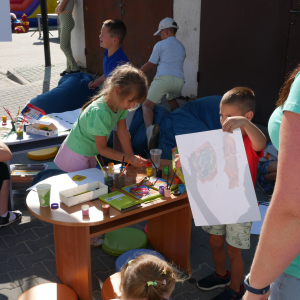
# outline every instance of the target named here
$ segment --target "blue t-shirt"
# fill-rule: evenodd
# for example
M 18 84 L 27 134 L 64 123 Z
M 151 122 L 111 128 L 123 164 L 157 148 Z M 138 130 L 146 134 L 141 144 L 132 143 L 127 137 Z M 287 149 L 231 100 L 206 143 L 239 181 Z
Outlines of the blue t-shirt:
M 105 79 L 109 77 L 110 73 L 118 66 L 122 65 L 129 62 L 129 61 L 122 48 L 121 46 L 114 54 L 108 57 L 108 49 L 106 49 L 104 53 L 103 68 Z
M 289 111 L 300 114 L 300 71 L 296 76 L 292 85 L 291 86 L 290 91 L 288 97 L 282 106 L 278 107 L 273 113 L 270 118 L 268 125 L 269 134 L 271 139 L 274 146 L 279 150 L 279 136 L 282 119 L 284 111 Z M 299 254 L 288 267 L 284 272 L 285 273 L 300 279 L 300 254 Z
M 149 62 L 153 63 L 153 64 L 157 65 L 157 70 L 156 77 L 165 75 L 169 75 L 181 78 L 184 80 L 184 75 L 183 66 L 186 55 L 185 49 L 181 42 L 176 39 L 177 38 L 172 36 L 155 44 Z

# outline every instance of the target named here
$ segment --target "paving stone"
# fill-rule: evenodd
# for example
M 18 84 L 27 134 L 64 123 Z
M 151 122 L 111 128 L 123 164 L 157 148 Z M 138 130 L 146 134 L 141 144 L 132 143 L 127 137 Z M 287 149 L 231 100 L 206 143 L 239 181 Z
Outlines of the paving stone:
M 11 289 L 16 287 L 15 285 L 11 283 L 11 280 L 8 274 L 7 273 L 5 274 L 1 274 L 0 277 L 0 290 L 5 289 Z
M 6 235 L 15 235 L 16 233 L 16 232 L 11 225 L 9 226 L 1 227 L 0 229 L 0 233 L 1 237 L 4 237 Z
M 7 300 L 15 300 L 19 298 L 23 293 L 24 291 L 20 288 L 22 287 L 16 287 L 18 288 L 10 289 L 4 289 L 0 290 L 0 299 Z
M 46 235 L 53 234 L 53 225 L 48 223 L 43 222 L 45 223 L 42 224 L 47 226 L 33 228 L 34 233 L 37 234 L 38 237 L 41 238 L 45 237 Z
M 2 263 L 0 263 L 0 274 L 4 274 L 14 270 L 18 272 L 22 270 L 24 270 L 24 268 L 19 261 L 19 260 L 14 257 L 13 257 Z
M 53 234 L 49 234 L 43 238 L 41 238 L 37 240 L 31 241 L 27 241 L 26 244 L 32 251 L 33 252 L 37 252 L 42 248 L 52 245 L 54 245 L 54 236 Z
M 34 217 L 32 217 L 31 220 L 25 223 L 19 223 L 21 224 L 15 223 L 14 223 L 8 227 L 13 227 L 14 230 L 18 233 L 23 233 L 25 230 L 30 229 L 36 227 L 42 227 L 44 226 L 42 222 L 38 219 Z
M 25 268 L 29 268 L 30 267 L 34 264 L 40 262 L 44 260 L 53 260 L 54 257 L 50 250 L 47 248 L 42 248 L 41 250 L 32 254 L 24 255 L 19 255 L 18 257 L 21 262 L 24 266 Z
M 39 239 L 31 229 L 28 229 L 23 232 L 24 233 L 18 234 L 16 234 L 12 236 L 7 236 L 3 237 L 3 238 L 7 244 L 11 247 L 15 246 L 20 243 L 26 241 L 35 240 Z
M 6 249 L 0 250 L 0 263 L 1 263 L 5 262 L 11 258 L 15 258 L 18 255 L 25 254 L 29 254 L 31 253 L 24 243 L 21 243 L 13 247 L 10 247 L 8 252 Z
M 106 255 L 99 256 L 98 259 L 106 266 L 108 270 L 115 270 L 115 263 L 118 257 L 112 256 L 105 253 Z
M 30 267 L 26 267 L 26 269 L 22 271 L 15 271 L 9 272 L 9 274 L 12 278 L 13 282 L 16 286 L 21 286 L 27 281 L 31 281 L 35 279 L 36 278 L 45 278 L 51 275 L 48 272 L 45 268 L 41 263 L 37 263 Z
M 95 258 L 91 260 L 91 263 L 92 273 L 99 272 L 99 271 L 104 273 L 110 270 L 110 269 L 107 268 L 102 262 L 102 261 L 97 258 Z
M 52 253 L 55 257 L 55 245 L 51 245 L 49 246 L 48 247 L 48 248 Z
M 92 288 L 93 292 L 95 290 L 100 290 L 100 285 L 99 281 L 96 276 L 95 277 L 92 273 Z
M 4 240 L 1 236 L 0 238 L 0 250 L 5 249 L 9 248 L 8 247 L 4 241 Z
M 62 283 L 62 282 L 57 275 L 50 275 L 46 276 L 46 275 L 42 277 L 36 277 L 35 280 L 38 284 L 51 283 Z
M 43 264 L 48 270 L 52 275 L 56 275 L 57 274 L 56 267 L 56 260 L 45 260 L 44 259 Z
M 97 290 L 98 291 L 93 291 L 92 295 L 92 299 L 95 300 L 102 300 L 101 293 L 101 291 Z
M 97 278 L 98 282 L 99 280 L 99 285 L 102 287 L 103 284 L 106 279 L 110 276 L 116 272 L 111 270 L 109 271 L 104 273 L 102 272 L 97 272 L 92 274 Z

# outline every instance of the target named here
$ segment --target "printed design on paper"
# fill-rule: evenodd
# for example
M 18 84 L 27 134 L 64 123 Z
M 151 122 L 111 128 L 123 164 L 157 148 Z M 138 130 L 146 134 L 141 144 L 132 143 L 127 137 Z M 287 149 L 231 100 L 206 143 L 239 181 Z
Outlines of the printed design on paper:
M 75 181 L 79 181 L 79 182 L 84 180 L 88 177 L 80 175 L 76 175 L 72 177 L 72 180 Z

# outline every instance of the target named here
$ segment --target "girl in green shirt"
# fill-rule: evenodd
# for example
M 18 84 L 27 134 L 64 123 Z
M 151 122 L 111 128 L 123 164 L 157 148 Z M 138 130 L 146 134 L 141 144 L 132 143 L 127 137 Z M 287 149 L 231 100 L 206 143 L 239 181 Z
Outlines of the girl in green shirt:
M 130 135 L 127 128 L 125 119 L 128 111 L 135 109 L 146 99 L 148 87 L 147 79 L 143 72 L 128 64 L 115 68 L 110 77 L 106 79 L 103 90 L 92 100 L 88 102 L 83 106 L 78 119 L 72 128 L 71 132 L 61 146 L 57 155 L 54 161 L 57 166 L 64 171 L 68 172 L 72 172 L 95 167 L 96 163 L 95 157 L 98 153 L 103 156 L 113 160 L 121 161 L 125 155 L 125 162 L 130 161 L 133 166 L 141 167 L 145 164 L 146 160 L 134 155 L 131 144 Z M 113 128 L 117 124 L 119 138 L 125 153 L 118 152 L 112 149 L 107 146 L 107 141 Z

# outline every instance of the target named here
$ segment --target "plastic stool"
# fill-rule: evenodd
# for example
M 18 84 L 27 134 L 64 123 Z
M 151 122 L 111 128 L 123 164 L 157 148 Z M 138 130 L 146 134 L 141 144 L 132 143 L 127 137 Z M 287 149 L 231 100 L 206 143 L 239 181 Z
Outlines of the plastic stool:
M 65 299 L 72 300 L 78 300 L 78 298 L 75 292 L 69 287 L 63 284 L 57 283 L 46 283 L 34 287 L 28 290 L 21 295 L 18 299 L 19 300 L 67 300 Z
M 29 159 L 36 160 L 44 160 L 48 159 L 53 158 L 55 157 L 58 151 L 58 147 L 54 147 L 52 148 L 45 149 L 34 151 L 28 152 L 27 154 Z
M 128 261 L 136 258 L 143 254 L 148 254 L 153 255 L 165 261 L 167 260 L 161 255 L 161 254 L 156 251 L 147 249 L 135 249 L 126 252 L 120 256 L 118 258 L 115 263 L 115 268 L 118 273 Z
M 119 256 L 124 253 L 128 251 L 133 249 L 146 248 L 147 246 L 147 236 L 143 231 L 133 228 L 124 227 L 126 228 L 121 228 L 111 232 L 105 234 L 105 237 L 102 246 L 103 251 L 111 255 L 115 256 Z
M 121 279 L 121 273 L 119 272 L 116 273 L 107 278 L 103 284 L 101 291 L 101 296 L 103 300 L 120 299 L 121 297 L 121 293 L 119 287 L 120 287 Z

